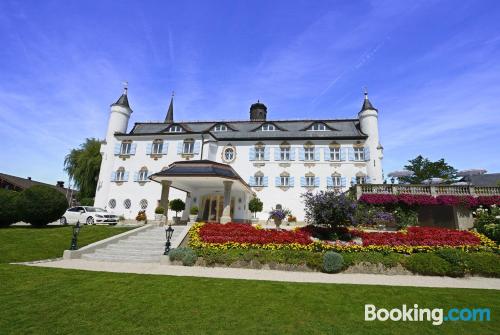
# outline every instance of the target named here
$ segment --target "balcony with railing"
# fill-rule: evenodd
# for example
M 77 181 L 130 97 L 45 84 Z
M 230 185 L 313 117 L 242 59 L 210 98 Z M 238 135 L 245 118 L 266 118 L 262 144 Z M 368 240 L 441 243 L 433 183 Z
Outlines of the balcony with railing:
M 464 195 L 479 196 L 500 196 L 500 187 L 490 187 L 466 185 L 417 185 L 395 184 L 363 184 L 359 185 L 356 185 L 356 193 L 358 200 L 362 194 L 393 194 L 395 195 L 400 194 L 429 195 L 433 196 L 446 195 L 453 195 L 460 196 Z

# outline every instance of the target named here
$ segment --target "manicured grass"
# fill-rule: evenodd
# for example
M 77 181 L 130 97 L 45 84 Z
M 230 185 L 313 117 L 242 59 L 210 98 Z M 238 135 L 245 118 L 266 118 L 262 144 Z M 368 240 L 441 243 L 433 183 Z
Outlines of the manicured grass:
M 500 292 L 491 290 L 421 288 L 290 283 L 123 274 L 41 268 L 2 264 L 0 270 L 2 312 L 0 316 L 1 334 L 237 334 L 401 334 L 428 334 L 432 333 L 455 334 L 496 334 L 500 326 L 498 315 L 499 311 Z M 364 322 L 364 304 L 374 304 L 381 308 L 399 307 L 403 304 L 432 308 L 473 307 L 490 307 L 492 319 L 488 322 L 446 322 L 440 326 L 432 326 L 430 322 Z
M 49 226 L 44 228 L 22 227 L 0 228 L 0 263 L 31 261 L 45 259 L 61 257 L 65 249 L 69 249 L 71 243 L 72 233 L 72 226 Z M 82 226 L 78 240 L 78 246 L 81 247 L 94 242 L 126 231 L 130 229 L 126 227 L 98 226 Z

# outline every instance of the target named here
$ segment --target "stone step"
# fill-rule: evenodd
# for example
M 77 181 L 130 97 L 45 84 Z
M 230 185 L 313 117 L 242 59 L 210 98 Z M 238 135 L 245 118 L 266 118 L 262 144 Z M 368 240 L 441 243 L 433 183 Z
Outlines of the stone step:
M 103 249 L 96 251 L 94 254 L 101 256 L 127 256 L 149 257 L 158 256 L 162 254 L 163 254 L 164 249 L 152 250 L 153 251 L 133 250 L 128 249 L 122 250 L 116 250 Z
M 112 244 L 103 249 L 99 249 L 102 250 L 137 250 L 152 251 L 160 249 L 164 249 L 164 243 L 156 245 L 133 245 L 129 244 L 129 245 L 122 244 L 116 243 L 118 244 Z
M 149 257 L 127 256 L 121 257 L 104 255 L 90 254 L 85 254 L 81 256 L 83 257 L 81 258 L 90 260 L 99 261 L 122 262 L 135 262 L 154 263 L 158 262 L 160 259 L 160 255 L 153 257 Z

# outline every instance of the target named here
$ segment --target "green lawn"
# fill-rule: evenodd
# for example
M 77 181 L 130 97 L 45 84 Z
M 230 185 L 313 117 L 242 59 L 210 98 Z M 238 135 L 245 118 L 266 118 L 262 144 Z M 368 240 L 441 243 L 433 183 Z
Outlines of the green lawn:
M 425 334 L 434 333 L 457 334 L 496 334 L 500 326 L 498 319 L 500 292 L 489 290 L 416 288 L 354 285 L 309 284 L 179 277 L 91 272 L 0 264 L 0 334 L 7 334 L 313 334 Z M 372 303 L 382 308 L 399 307 L 403 304 L 436 308 L 491 307 L 492 322 L 449 322 L 439 326 L 432 326 L 430 322 L 364 322 L 364 305 Z M 0 230 L 2 262 L 19 260 L 17 253 L 24 253 L 24 259 L 37 259 L 60 256 L 69 242 L 70 231 L 63 227 L 38 230 L 12 228 Z M 105 227 L 88 227 L 87 235 L 94 237 L 112 229 Z M 22 234 L 30 235 L 38 231 L 37 248 L 25 246 L 34 242 Z M 50 244 L 50 253 L 45 249 Z
M 63 251 L 70 248 L 72 234 L 72 226 L 48 226 L 43 228 L 23 227 L 0 228 L 0 263 L 31 261 L 52 258 L 62 257 Z M 126 231 L 130 229 L 126 227 L 100 226 L 82 226 L 78 240 L 79 247 L 95 242 Z

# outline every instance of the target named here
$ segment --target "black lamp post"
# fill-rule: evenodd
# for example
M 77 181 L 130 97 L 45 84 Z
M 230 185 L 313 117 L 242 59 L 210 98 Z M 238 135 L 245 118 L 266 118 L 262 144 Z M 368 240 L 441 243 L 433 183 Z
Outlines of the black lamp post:
M 168 227 L 165 231 L 166 233 L 166 241 L 164 255 L 168 255 L 168 254 L 170 250 L 172 234 L 173 234 L 174 230 L 171 226 L 170 223 Z
M 75 226 L 73 226 L 73 232 L 72 239 L 71 243 L 70 250 L 76 250 L 78 249 L 77 244 L 78 235 L 80 231 L 80 224 L 78 220 Z

